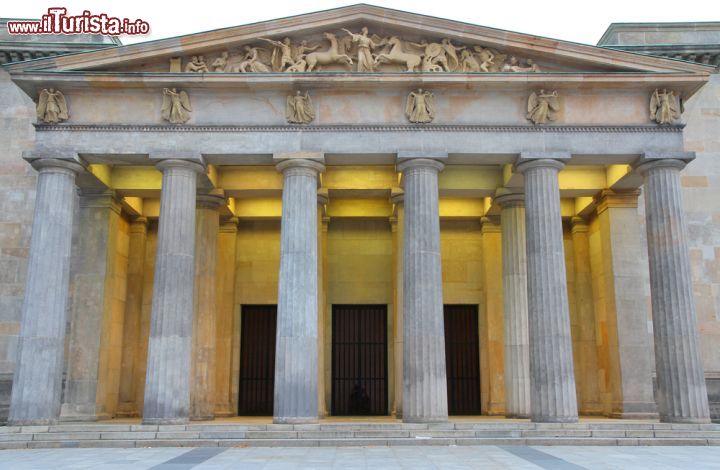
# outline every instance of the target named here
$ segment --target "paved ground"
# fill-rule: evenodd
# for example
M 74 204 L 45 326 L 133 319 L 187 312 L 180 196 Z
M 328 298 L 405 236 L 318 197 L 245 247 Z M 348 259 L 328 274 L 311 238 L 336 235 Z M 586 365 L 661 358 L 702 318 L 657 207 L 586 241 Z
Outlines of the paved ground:
M 591 469 L 720 469 L 720 447 L 547 447 L 543 446 L 527 447 L 520 446 L 446 447 L 419 447 L 271 448 L 204 448 L 62 449 L 12 450 L 0 451 L 0 469 L 16 470 L 27 469 L 130 469 L 134 470 L 149 469 L 159 470 L 216 469 L 268 470 L 277 469 L 341 469 L 345 470 L 364 469 L 378 470 L 391 469 L 536 469 L 568 470 Z

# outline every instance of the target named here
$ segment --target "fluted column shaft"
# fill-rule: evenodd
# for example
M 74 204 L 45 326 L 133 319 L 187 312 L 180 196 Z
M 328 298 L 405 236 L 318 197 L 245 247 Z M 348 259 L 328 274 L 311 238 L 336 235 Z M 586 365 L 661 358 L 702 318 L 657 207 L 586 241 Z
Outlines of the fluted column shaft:
M 34 162 L 33 166 L 39 171 L 26 284 L 18 346 L 17 364 L 14 376 L 8 421 L 12 425 L 38 425 L 55 423 L 59 418 L 69 283 L 70 258 L 73 220 L 73 199 L 75 192 L 75 175 L 83 169 L 78 163 L 52 159 L 42 159 Z
M 403 336 L 403 387 L 404 393 L 402 414 L 404 422 L 436 422 L 447 421 L 448 415 L 442 285 L 440 247 L 438 173 L 445 167 L 440 161 L 418 158 L 404 161 L 397 168 L 403 173 L 404 191 L 404 221 Z
M 217 242 L 219 227 L 219 216 L 218 207 L 224 203 L 224 197 L 209 194 L 197 196 L 195 257 L 194 308 L 193 328 L 191 400 L 190 405 L 190 420 L 212 420 L 215 414 L 215 379 L 216 325 L 216 264 Z
M 506 416 L 520 418 L 530 417 L 530 379 L 527 290 L 527 269 L 524 194 L 518 193 L 509 193 L 498 196 L 494 199 L 501 207 L 502 247 L 504 319 L 504 358 L 506 409 Z
M 658 388 L 657 399 L 661 421 L 680 423 L 709 423 L 709 407 L 703 368 L 698 345 L 699 337 L 688 250 L 687 229 L 683 208 L 679 174 L 686 162 L 675 159 L 663 159 L 641 164 L 637 170 L 644 175 L 647 235 L 649 259 L 653 325 Z
M 578 418 L 568 300 L 558 179 L 558 173 L 565 165 L 558 160 L 539 158 L 520 163 L 517 168 L 525 177 L 527 265 L 531 395 L 531 419 L 535 422 L 576 422 Z
M 196 204 L 196 191 L 197 173 L 203 171 L 202 165 L 184 160 L 163 160 L 156 166 L 163 172 L 152 303 L 152 313 L 144 399 L 143 422 L 147 424 L 169 424 L 184 423 L 188 421 L 190 398 L 191 342 L 193 319 L 193 299 Z
M 279 279 L 274 401 L 273 423 L 309 423 L 318 421 L 318 286 L 317 201 L 318 173 L 324 171 L 322 163 L 306 159 L 294 158 L 278 163 L 277 168 L 283 175 L 280 270 Z

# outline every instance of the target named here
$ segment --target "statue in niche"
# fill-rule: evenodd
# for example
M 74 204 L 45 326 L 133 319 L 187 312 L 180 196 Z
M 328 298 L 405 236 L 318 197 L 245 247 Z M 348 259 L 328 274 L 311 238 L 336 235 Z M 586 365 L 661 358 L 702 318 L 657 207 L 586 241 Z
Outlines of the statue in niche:
M 434 95 L 430 92 L 419 88 L 416 92 L 414 91 L 409 94 L 406 101 L 405 113 L 409 121 L 415 123 L 426 123 L 431 122 L 435 116 Z
M 423 58 L 419 54 L 403 52 L 403 41 L 397 37 L 392 37 L 388 40 L 388 44 L 390 47 L 390 51 L 386 53 L 381 53 L 376 56 L 375 61 L 375 65 L 384 64 L 401 64 L 406 66 L 408 72 L 415 72 L 417 67 L 421 64 Z
M 470 50 L 466 49 L 461 52 L 460 61 L 460 71 L 465 72 L 480 72 L 481 68 L 480 64 L 473 53 Z
M 259 60 L 259 48 L 245 45 L 243 49 L 245 52 L 244 60 L 238 65 L 234 71 L 239 71 L 244 73 L 251 72 L 265 73 L 270 72 L 270 68 Z
M 456 53 L 467 48 L 463 46 L 458 47 L 453 45 L 449 38 L 444 38 L 441 42 L 443 48 L 445 52 L 447 58 L 448 70 L 450 72 L 455 72 L 459 70 L 460 62 Z
M 229 55 L 227 51 L 223 51 L 220 56 L 213 61 L 212 66 L 214 72 L 222 72 L 226 71 Z
M 368 37 L 368 27 L 362 27 L 360 33 L 356 34 L 344 28 L 343 29 L 349 36 L 352 40 L 353 43 L 357 43 L 357 72 L 374 72 L 375 59 L 373 58 L 372 49 L 383 46 L 387 44 L 387 40 L 381 38 L 375 35 L 372 38 Z
M 330 42 L 330 46 L 328 50 L 323 52 L 312 52 L 306 56 L 307 66 L 307 71 L 310 72 L 317 69 L 318 66 L 334 64 L 343 64 L 349 67 L 353 64 L 352 59 L 346 54 L 340 52 L 337 38 L 334 34 L 325 32 L 327 33 L 323 33 L 324 37 Z
M 306 124 L 310 123 L 315 118 L 312 102 L 308 91 L 304 95 L 298 90 L 295 95 L 288 96 L 286 102 L 286 118 L 289 123 Z
M 192 110 L 187 93 L 183 91 L 178 92 L 176 88 L 163 88 L 163 100 L 161 110 L 161 115 L 163 119 L 175 124 L 182 124 L 186 122 L 190 119 L 190 113 Z
M 675 95 L 673 91 L 669 91 L 665 89 L 661 92 L 657 89 L 651 94 L 650 107 L 650 119 L 660 124 L 672 124 L 672 122 L 680 118 L 683 108 L 682 100 L 679 100 Z
M 272 68 L 274 72 L 280 72 L 284 71 L 286 67 L 292 66 L 294 64 L 292 47 L 290 38 L 286 37 L 281 41 L 276 41 L 265 38 L 259 38 L 260 40 L 265 41 L 274 46 L 271 59 Z
M 41 91 L 36 109 L 37 118 L 41 121 L 50 124 L 56 124 L 62 121 L 69 119 L 68 107 L 64 96 L 60 91 L 53 88 L 49 88 Z
M 185 72 L 210 72 L 206 64 L 202 55 L 198 56 L 192 56 L 191 60 L 187 65 L 186 63 Z
M 557 91 L 553 91 L 552 93 L 546 93 L 544 89 L 540 89 L 539 93 L 532 92 L 528 100 L 526 119 L 527 118 L 535 124 L 544 124 L 550 121 L 554 121 L 558 112 L 560 111 L 560 105 Z

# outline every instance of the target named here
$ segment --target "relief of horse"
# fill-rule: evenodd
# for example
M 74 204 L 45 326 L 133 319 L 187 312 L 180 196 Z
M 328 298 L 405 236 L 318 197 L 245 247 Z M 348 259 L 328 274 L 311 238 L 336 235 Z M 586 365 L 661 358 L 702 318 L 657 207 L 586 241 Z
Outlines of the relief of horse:
M 422 59 L 420 55 L 403 52 L 402 41 L 397 37 L 393 37 L 387 42 L 392 47 L 389 53 L 383 54 L 378 54 L 375 60 L 376 65 L 384 63 L 397 64 L 404 64 L 407 68 L 407 72 L 415 72 L 415 70 L 420 64 Z
M 307 65 L 307 72 L 313 71 L 317 65 L 342 64 L 349 66 L 353 64 L 352 60 L 348 55 L 339 53 L 338 48 L 338 42 L 336 36 L 331 33 L 324 33 L 325 38 L 330 42 L 330 48 L 324 52 L 313 52 L 307 55 L 306 59 Z

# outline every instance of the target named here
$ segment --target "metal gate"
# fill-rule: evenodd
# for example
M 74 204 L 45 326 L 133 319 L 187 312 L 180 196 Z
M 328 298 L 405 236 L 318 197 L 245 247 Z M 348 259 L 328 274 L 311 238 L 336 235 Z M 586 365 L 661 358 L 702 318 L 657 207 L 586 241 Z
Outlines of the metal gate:
M 332 305 L 332 415 L 388 415 L 387 355 L 387 305 Z
M 476 305 L 444 305 L 444 318 L 448 403 L 448 411 L 450 415 L 470 415 L 481 414 L 480 401 L 479 335 L 478 330 L 478 310 Z
M 273 414 L 277 311 L 277 305 L 243 305 L 241 315 L 240 371 L 238 407 L 238 415 L 269 416 Z

